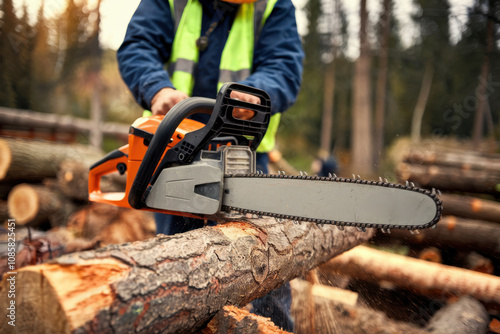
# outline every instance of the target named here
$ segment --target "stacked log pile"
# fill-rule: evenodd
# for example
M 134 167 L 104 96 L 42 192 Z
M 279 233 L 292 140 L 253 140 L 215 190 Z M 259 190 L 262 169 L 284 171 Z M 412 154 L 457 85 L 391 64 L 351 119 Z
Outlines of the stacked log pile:
M 88 203 L 88 173 L 90 165 L 101 158 L 103 153 L 82 145 L 68 145 L 41 141 L 0 138 L 0 224 L 5 224 L 8 219 L 15 220 L 17 238 L 20 248 L 18 264 L 36 263 L 67 252 L 95 247 L 99 244 L 121 243 L 146 239 L 154 236 L 154 222 L 151 214 L 100 204 Z M 102 185 L 103 191 L 118 191 L 124 188 L 125 178 L 118 175 L 103 179 Z M 0 265 L 5 262 L 5 236 L 1 234 Z M 27 236 L 26 228 L 30 228 L 32 237 Z M 54 238 L 53 235 L 65 235 L 64 238 Z M 34 244 L 45 245 L 44 247 L 35 247 Z M 26 252 L 33 255 L 24 256 Z

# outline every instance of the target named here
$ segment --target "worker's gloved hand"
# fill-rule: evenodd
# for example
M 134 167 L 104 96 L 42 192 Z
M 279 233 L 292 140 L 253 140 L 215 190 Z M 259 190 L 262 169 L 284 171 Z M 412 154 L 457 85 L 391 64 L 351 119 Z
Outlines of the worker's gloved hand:
M 151 104 L 151 111 L 153 115 L 164 115 L 176 104 L 184 99 L 188 98 L 188 95 L 181 91 L 170 88 L 162 88 L 153 98 Z
M 236 99 L 255 104 L 260 104 L 260 98 L 253 95 L 248 94 L 236 91 L 232 91 L 230 95 L 231 98 Z M 255 112 L 254 111 L 241 108 L 235 108 L 233 111 L 233 117 L 237 118 L 238 119 L 249 120 L 253 118 L 255 114 Z

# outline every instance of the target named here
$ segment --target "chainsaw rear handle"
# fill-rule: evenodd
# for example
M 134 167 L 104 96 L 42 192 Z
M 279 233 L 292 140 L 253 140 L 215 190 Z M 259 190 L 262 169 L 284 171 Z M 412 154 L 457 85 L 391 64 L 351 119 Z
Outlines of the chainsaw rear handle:
M 268 94 L 262 90 L 234 83 L 223 85 L 218 94 L 216 100 L 198 97 L 189 98 L 178 103 L 168 112 L 158 127 L 145 154 L 129 192 L 128 201 L 133 208 L 140 209 L 144 207 L 147 194 L 146 190 L 150 184 L 152 185 L 162 170 L 174 165 L 184 165 L 189 164 L 199 151 L 204 147 L 214 138 L 221 135 L 235 136 L 239 143 L 250 146 L 254 151 L 260 143 L 267 129 L 270 117 L 271 100 Z M 171 139 L 182 120 L 197 113 L 212 114 L 209 120 L 203 128 L 189 133 L 173 148 L 168 150 L 160 164 L 159 163 Z M 229 96 L 233 90 L 253 95 L 259 97 L 261 104 L 254 104 L 234 99 Z M 250 120 L 245 120 L 234 118 L 232 112 L 234 108 L 241 108 L 254 111 L 254 117 Z

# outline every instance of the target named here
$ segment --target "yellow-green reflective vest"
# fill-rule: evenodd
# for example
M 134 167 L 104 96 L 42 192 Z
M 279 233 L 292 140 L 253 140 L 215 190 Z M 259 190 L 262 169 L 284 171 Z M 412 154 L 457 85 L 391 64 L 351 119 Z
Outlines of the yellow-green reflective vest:
M 222 53 L 219 71 L 218 90 L 225 82 L 236 82 L 246 79 L 251 73 L 253 58 L 254 44 L 267 18 L 272 11 L 277 0 L 260 0 L 254 3 L 239 4 L 238 10 Z M 168 0 L 175 24 L 175 34 L 168 66 L 168 71 L 175 89 L 182 91 L 191 97 L 194 84 L 194 71 L 198 62 L 199 52 L 195 42 L 200 38 L 202 21 L 202 4 L 197 0 Z M 268 152 L 273 149 L 281 115 L 277 113 L 271 117 L 267 132 L 256 152 Z

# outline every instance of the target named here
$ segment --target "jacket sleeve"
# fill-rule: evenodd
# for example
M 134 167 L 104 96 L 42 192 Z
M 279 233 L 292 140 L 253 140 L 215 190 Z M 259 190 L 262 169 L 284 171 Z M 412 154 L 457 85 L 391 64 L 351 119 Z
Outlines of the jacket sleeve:
M 259 88 L 264 90 L 270 95 L 272 103 L 272 114 L 285 111 L 295 102 L 300 89 L 302 78 L 304 51 L 303 53 L 301 41 L 297 31 L 297 27 L 295 17 L 295 8 L 290 0 L 278 0 L 266 21 L 254 49 L 253 72 L 249 77 L 240 83 Z
M 124 41 L 117 52 L 117 58 L 120 72 L 123 79 L 131 91 L 137 102 L 145 109 L 150 109 L 153 96 L 161 89 L 165 87 L 174 87 L 167 73 L 164 69 L 164 64 L 169 60 L 174 34 L 174 25 L 168 1 L 164 0 L 142 0 L 129 23 Z

